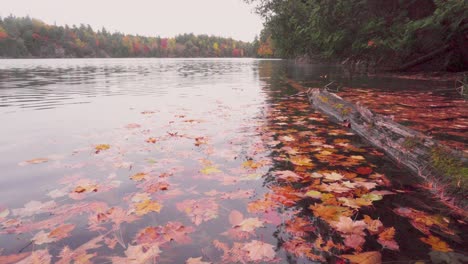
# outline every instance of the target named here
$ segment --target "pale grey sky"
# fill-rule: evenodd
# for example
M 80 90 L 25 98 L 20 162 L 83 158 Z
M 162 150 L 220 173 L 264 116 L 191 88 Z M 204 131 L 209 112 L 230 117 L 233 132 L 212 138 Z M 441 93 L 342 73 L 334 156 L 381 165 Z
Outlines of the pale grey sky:
M 117 31 L 130 34 L 138 34 L 148 36 L 154 36 L 171 37 L 177 34 L 186 33 L 217 35 L 247 41 L 252 41 L 255 35 L 259 34 L 262 28 L 261 18 L 252 12 L 252 6 L 247 5 L 241 0 L 105 0 L 81 0 L 77 1 L 63 0 L 0 0 L 0 16 L 4 17 L 10 14 L 17 16 L 29 16 L 40 19 L 49 24 L 68 25 L 90 24 L 95 30 L 103 26 L 112 32 Z

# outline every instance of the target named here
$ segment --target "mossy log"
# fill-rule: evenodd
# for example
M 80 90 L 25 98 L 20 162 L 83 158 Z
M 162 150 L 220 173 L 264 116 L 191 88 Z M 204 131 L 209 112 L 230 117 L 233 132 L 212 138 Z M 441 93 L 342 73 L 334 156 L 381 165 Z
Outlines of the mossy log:
M 358 103 L 354 104 L 347 101 L 339 96 L 324 89 L 307 89 L 307 94 L 312 105 L 317 109 L 326 114 L 342 125 L 349 127 L 362 137 L 381 149 L 400 164 L 404 165 L 416 174 L 430 182 L 440 197 L 447 197 L 443 194 L 449 194 L 447 199 L 463 208 L 468 208 L 467 193 L 468 187 L 467 160 L 463 153 L 454 151 L 447 148 L 437 141 L 419 132 L 394 122 L 391 117 L 377 114 Z

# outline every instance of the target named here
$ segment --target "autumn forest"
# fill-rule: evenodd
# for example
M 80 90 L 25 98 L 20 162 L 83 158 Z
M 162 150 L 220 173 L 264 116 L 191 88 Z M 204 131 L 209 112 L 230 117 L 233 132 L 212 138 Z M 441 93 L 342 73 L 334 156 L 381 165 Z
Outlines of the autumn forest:
M 0 57 L 23 58 L 33 57 L 46 58 L 91 58 L 96 57 L 100 58 L 115 57 L 121 58 L 130 57 L 256 57 L 255 44 L 235 40 L 231 39 L 205 35 L 184 34 L 171 38 L 149 37 L 130 35 L 117 32 L 112 33 L 103 28 L 95 32 L 89 25 L 71 26 L 63 26 L 49 25 L 37 19 L 28 17 L 10 17 L 0 18 Z

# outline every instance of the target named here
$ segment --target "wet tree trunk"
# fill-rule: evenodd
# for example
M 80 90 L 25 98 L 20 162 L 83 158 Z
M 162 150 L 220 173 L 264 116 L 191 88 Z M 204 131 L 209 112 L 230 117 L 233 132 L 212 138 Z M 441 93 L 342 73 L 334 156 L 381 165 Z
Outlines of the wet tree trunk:
M 353 104 L 347 101 L 335 94 L 322 89 L 315 88 L 307 90 L 307 94 L 312 105 L 318 110 L 332 117 L 339 123 L 350 128 L 374 145 L 380 148 L 399 163 L 407 167 L 413 172 L 433 184 L 438 185 L 437 192 L 446 191 L 451 198 L 456 197 L 453 201 L 459 206 L 466 208 L 468 205 L 465 198 L 466 194 L 462 189 L 455 189 L 448 187 L 449 183 L 453 176 L 439 170 L 434 164 L 434 156 L 440 149 L 444 149 L 444 155 L 450 155 L 450 158 L 454 157 L 462 163 L 460 164 L 466 164 L 466 158 L 461 154 L 448 149 L 436 141 L 425 135 L 419 132 L 394 122 L 391 117 L 384 116 L 374 113 L 365 107 L 359 104 Z

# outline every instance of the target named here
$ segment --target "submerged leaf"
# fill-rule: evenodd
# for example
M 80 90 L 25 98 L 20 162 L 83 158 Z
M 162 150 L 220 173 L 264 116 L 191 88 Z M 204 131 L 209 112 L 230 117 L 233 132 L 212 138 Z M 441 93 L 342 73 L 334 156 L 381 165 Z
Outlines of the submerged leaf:
M 275 246 L 256 240 L 251 241 L 253 242 L 248 243 L 243 246 L 243 249 L 248 252 L 248 254 L 249 258 L 253 261 L 268 261 L 273 260 L 275 256 L 275 252 L 273 248 Z

